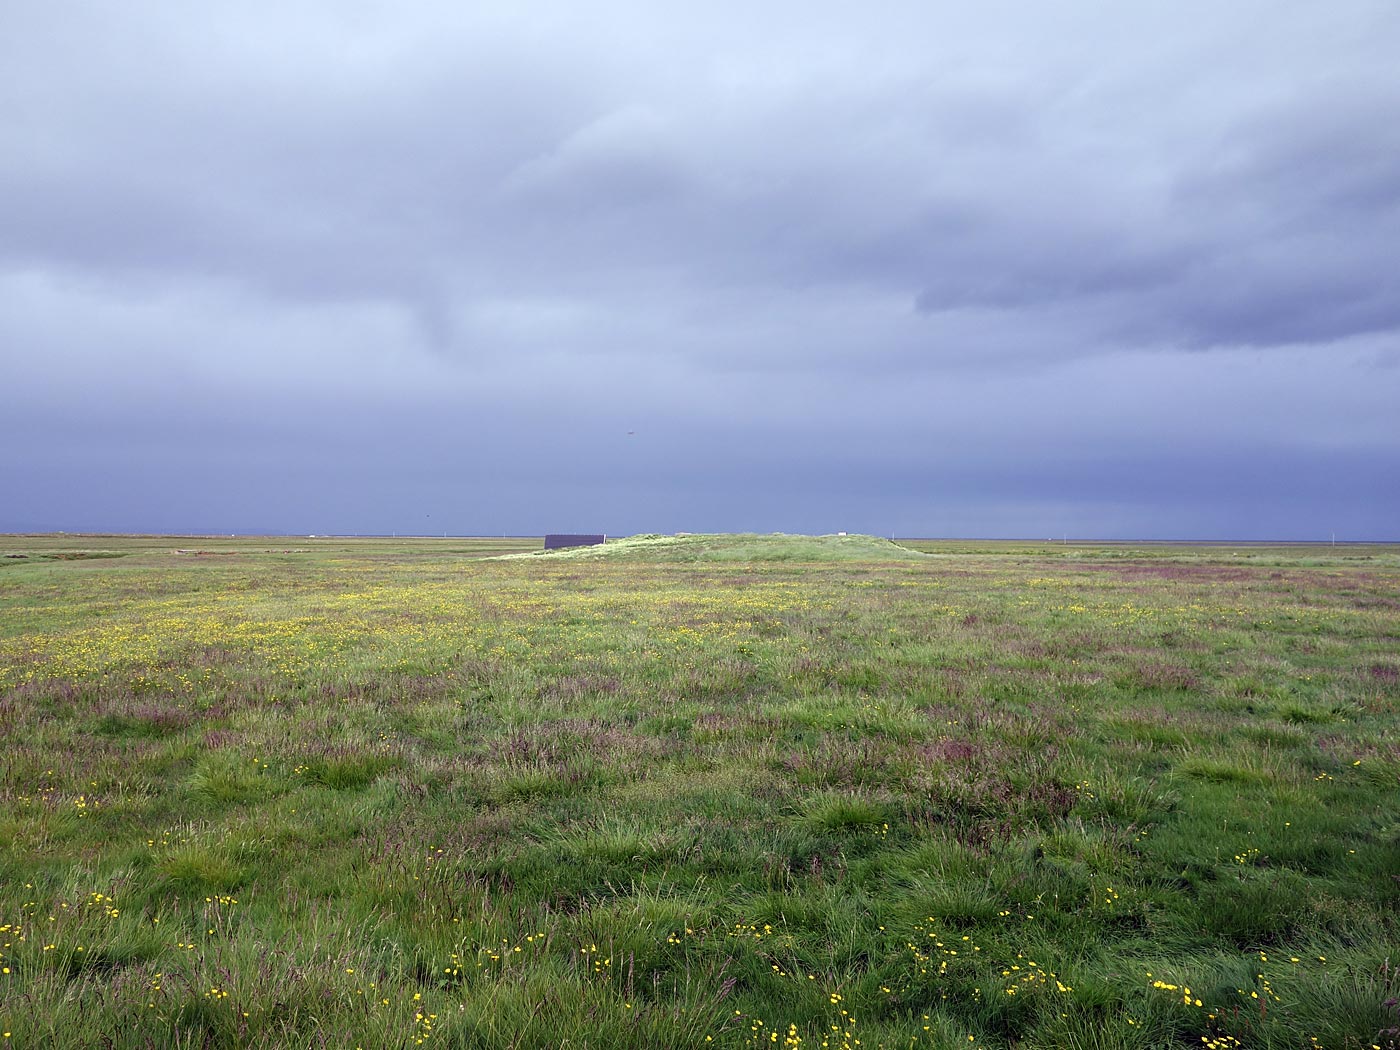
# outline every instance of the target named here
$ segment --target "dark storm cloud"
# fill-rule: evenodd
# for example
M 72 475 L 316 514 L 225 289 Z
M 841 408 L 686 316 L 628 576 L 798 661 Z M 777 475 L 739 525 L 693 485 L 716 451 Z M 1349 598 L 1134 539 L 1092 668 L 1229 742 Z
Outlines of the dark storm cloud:
M 1391 273 L 1400 256 L 1400 125 L 1390 118 L 1400 112 L 1400 94 L 1389 84 L 1364 91 L 1332 88 L 1321 97 L 1300 98 L 1245 119 L 1214 138 L 1214 152 L 1178 172 L 1150 214 L 1122 214 L 1104 222 L 1104 202 L 1090 196 L 1062 199 L 1037 219 L 1016 215 L 989 219 L 983 229 L 965 236 L 961 267 L 951 255 L 924 263 L 939 275 L 918 294 L 918 308 L 926 313 L 965 308 L 1038 310 L 1048 304 L 1081 303 L 1085 319 L 1098 319 L 1118 338 L 1198 348 L 1313 343 L 1400 329 L 1400 299 L 1394 295 Z
M 210 5 L 183 14 L 161 4 L 47 3 L 9 12 L 0 46 L 0 106 L 8 114 L 0 170 L 0 345 L 8 386 L 25 392 L 0 423 L 0 439 L 29 451 L 0 477 L 33 511 L 0 507 L 0 527 L 36 520 L 147 528 L 237 521 L 320 531 L 393 526 L 392 506 L 435 503 L 463 529 L 541 531 L 569 508 L 606 517 L 608 528 L 810 527 L 866 506 L 872 529 L 1015 532 L 1053 517 L 1068 529 L 1154 532 L 1171 503 L 1173 527 L 1289 532 L 1293 503 L 1248 493 L 1286 482 L 1288 461 L 1320 463 L 1355 481 L 1352 520 L 1373 526 L 1400 506 L 1361 479 L 1400 463 L 1394 413 L 1400 346 L 1400 79 L 1392 72 L 1400 12 L 1362 0 L 1331 7 L 994 3 L 974 10 L 891 3 L 857 16 L 841 5 L 708 6 L 679 13 L 622 1 L 581 5 Z M 1218 446 L 1246 449 L 1266 468 L 1250 475 L 1208 456 Z M 1205 511 L 1236 489 L 1245 512 Z

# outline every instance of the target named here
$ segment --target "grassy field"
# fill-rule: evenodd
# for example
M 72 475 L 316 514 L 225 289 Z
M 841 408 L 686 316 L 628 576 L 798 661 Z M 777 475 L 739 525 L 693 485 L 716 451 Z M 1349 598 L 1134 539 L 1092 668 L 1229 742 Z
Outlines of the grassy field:
M 655 537 L 559 556 L 531 555 L 539 540 L 0 536 L 0 1024 L 4 1047 L 1023 1047 L 1392 1048 L 1400 1045 L 1400 733 L 1400 547 L 1208 547 L 911 541 L 908 547 L 866 537 Z

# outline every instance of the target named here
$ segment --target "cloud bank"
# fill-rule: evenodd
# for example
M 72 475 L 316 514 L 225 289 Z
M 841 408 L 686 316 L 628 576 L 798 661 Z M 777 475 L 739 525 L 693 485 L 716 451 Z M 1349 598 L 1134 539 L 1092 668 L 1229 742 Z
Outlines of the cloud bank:
M 994 3 L 963 11 L 929 4 L 708 6 L 679 14 L 636 3 L 481 5 L 96 5 L 56 2 L 9 13 L 0 46 L 0 106 L 9 115 L 0 173 L 0 355 L 8 395 L 0 419 L 0 529 L 509 533 L 769 529 L 956 535 L 1396 538 L 1400 483 L 1400 118 L 1400 10 L 1387 3 L 1129 6 L 1081 1 L 1065 5 Z

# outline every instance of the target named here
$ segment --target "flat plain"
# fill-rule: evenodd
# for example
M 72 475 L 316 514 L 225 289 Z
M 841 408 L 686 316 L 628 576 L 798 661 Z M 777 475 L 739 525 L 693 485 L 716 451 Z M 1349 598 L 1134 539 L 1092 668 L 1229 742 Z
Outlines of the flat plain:
M 1154 1047 L 1388 1049 L 1400 1046 L 1400 732 L 1400 547 L 1168 546 L 737 536 L 633 539 L 567 555 L 533 556 L 539 540 L 2 536 L 0 543 L 0 1023 L 5 1047 Z

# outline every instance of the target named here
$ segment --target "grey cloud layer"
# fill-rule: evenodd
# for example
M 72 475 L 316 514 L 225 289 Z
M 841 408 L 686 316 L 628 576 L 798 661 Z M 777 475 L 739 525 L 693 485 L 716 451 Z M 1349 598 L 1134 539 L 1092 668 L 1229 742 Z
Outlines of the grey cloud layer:
M 737 529 L 773 491 L 788 491 L 794 529 L 818 512 L 823 473 L 881 481 L 856 487 L 875 518 L 911 517 L 907 531 L 939 532 L 939 512 L 1003 533 L 1027 529 L 1047 496 L 1027 478 L 1062 476 L 1038 435 L 1051 417 L 1079 464 L 1062 517 L 1123 504 L 1114 528 L 1151 532 L 1163 518 L 1125 464 L 1168 477 L 1171 450 L 1217 481 L 1186 490 L 1214 502 L 1232 475 L 1188 454 L 1195 441 L 1252 448 L 1265 472 L 1291 460 L 1394 475 L 1400 444 L 1387 407 L 1400 391 L 1400 79 L 1389 68 L 1400 45 L 1400 10 L 1359 1 L 1328 6 L 1071 4 L 883 5 L 859 17 L 840 5 L 705 6 L 680 15 L 639 4 L 324 6 L 35 5 L 14 15 L 0 47 L 0 107 L 14 115 L 0 159 L 0 349 L 31 407 L 0 424 L 0 436 L 29 445 L 45 423 L 90 436 L 54 464 L 29 516 L 0 511 L 0 524 L 67 521 L 96 472 L 80 451 L 103 446 L 105 476 L 162 477 L 161 440 L 243 474 L 239 450 L 279 448 L 290 461 L 375 464 L 386 446 L 401 458 L 342 475 L 386 492 L 429 492 L 435 475 L 521 492 L 503 528 L 540 531 L 549 498 L 582 472 L 612 497 L 613 529 L 647 528 L 661 492 L 678 529 L 702 507 Z M 1240 513 L 1178 514 L 1182 527 L 1288 532 L 1287 502 L 1241 498 Z M 1399 498 L 1359 485 L 1352 518 L 1373 527 L 1400 510 Z M 205 492 L 143 527 L 176 526 L 219 499 Z M 596 445 L 589 471 L 551 451 L 580 433 Z M 698 448 L 715 450 L 734 484 L 720 489 Z M 940 499 L 901 488 L 924 464 Z M 500 470 L 473 466 L 471 448 L 490 449 Z M 616 437 L 642 427 L 646 455 Z M 1192 420 L 1188 433 L 1163 430 L 1172 415 Z M 264 495 L 271 518 L 287 480 Z M 955 446 L 963 466 L 939 466 Z

